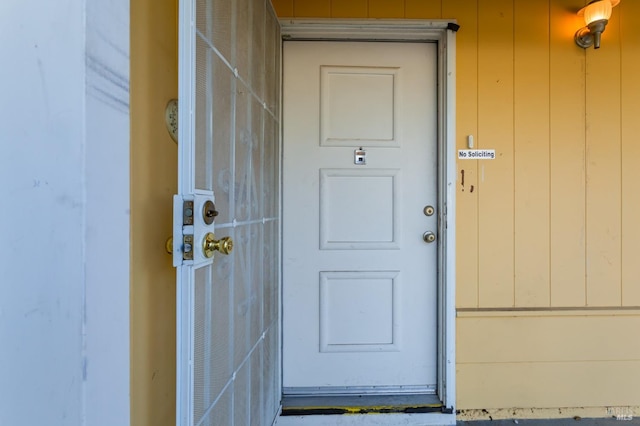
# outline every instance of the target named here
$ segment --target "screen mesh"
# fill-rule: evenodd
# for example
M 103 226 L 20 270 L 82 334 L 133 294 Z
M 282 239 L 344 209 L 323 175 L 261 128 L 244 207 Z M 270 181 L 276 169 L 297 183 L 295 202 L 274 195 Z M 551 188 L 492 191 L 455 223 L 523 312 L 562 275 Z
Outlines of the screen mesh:
M 213 54 L 212 73 L 213 84 L 213 110 L 212 119 L 214 144 L 213 145 L 213 188 L 215 195 L 215 203 L 219 214 L 216 219 L 216 223 L 231 223 L 234 213 L 231 209 L 232 194 L 233 150 L 233 122 L 234 98 L 233 94 L 236 88 L 235 79 L 232 72 L 219 56 Z
M 228 257 L 217 253 L 212 265 L 196 270 L 193 307 L 193 413 L 194 425 L 271 426 L 279 408 L 278 352 L 279 256 L 278 236 L 279 224 L 279 126 L 280 36 L 278 22 L 269 0 L 194 0 L 196 4 L 196 161 L 196 188 L 214 190 L 216 207 L 219 213 L 216 219 L 216 238 L 230 236 L 234 241 L 234 250 Z
M 216 403 L 210 407 L 209 411 L 206 414 L 201 420 L 199 424 L 201 426 L 216 426 L 233 425 L 233 387 L 228 387 L 219 397 Z
M 213 142 L 211 131 L 211 105 L 210 105 L 212 89 L 210 82 L 211 66 L 211 53 L 205 41 L 201 37 L 196 37 L 196 76 L 195 135 L 196 139 L 195 148 L 195 187 L 199 189 L 212 190 L 212 183 L 211 179 L 212 167 L 211 156 Z

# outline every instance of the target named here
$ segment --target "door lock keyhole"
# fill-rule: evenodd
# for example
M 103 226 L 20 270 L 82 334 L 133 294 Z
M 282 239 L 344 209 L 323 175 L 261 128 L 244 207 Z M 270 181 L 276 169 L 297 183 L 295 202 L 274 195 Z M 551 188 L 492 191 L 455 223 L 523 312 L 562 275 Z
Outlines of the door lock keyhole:
M 215 218 L 219 214 L 215 207 L 214 203 L 210 200 L 208 200 L 204 203 L 203 208 L 203 219 L 205 223 L 205 224 L 210 225 L 214 222 Z

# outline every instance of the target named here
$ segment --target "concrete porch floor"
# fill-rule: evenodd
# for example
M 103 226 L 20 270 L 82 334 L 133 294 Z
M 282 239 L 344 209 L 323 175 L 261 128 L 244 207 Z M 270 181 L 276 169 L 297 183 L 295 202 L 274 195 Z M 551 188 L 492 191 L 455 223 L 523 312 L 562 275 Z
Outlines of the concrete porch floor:
M 512 426 L 516 425 L 521 426 L 614 426 L 619 426 L 640 425 L 640 418 L 636 417 L 630 420 L 619 420 L 613 418 L 583 418 L 575 419 L 571 418 L 563 419 L 544 419 L 526 420 L 514 419 L 492 420 L 468 421 L 457 421 L 456 426 Z

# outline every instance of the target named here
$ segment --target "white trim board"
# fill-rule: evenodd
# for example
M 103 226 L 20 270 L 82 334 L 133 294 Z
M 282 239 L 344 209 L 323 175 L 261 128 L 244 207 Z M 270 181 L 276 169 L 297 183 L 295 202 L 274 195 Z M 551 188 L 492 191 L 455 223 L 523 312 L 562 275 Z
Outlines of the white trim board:
M 455 280 L 455 175 L 456 171 L 455 120 L 455 59 L 456 55 L 455 42 L 456 21 L 444 20 L 415 20 L 335 19 L 322 20 L 312 19 L 281 19 L 282 40 L 410 41 L 433 42 L 438 43 L 438 93 L 439 209 L 439 250 L 438 307 L 438 382 L 437 393 L 450 414 L 389 414 L 372 415 L 281 417 L 277 421 L 278 426 L 294 425 L 388 425 L 401 424 L 406 425 L 455 424 Z

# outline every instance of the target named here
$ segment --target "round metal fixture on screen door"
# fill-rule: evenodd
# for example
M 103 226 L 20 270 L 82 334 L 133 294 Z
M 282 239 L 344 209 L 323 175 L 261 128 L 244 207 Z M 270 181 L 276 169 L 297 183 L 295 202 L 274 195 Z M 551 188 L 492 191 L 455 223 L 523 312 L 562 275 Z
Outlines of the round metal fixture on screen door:
M 215 218 L 218 214 L 218 211 L 216 211 L 214 203 L 210 200 L 208 200 L 204 203 L 203 207 L 203 211 L 202 213 L 205 224 L 210 225 L 214 222 Z

